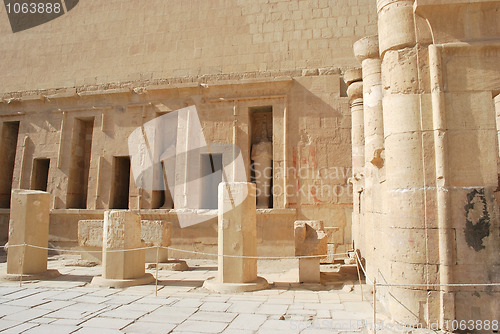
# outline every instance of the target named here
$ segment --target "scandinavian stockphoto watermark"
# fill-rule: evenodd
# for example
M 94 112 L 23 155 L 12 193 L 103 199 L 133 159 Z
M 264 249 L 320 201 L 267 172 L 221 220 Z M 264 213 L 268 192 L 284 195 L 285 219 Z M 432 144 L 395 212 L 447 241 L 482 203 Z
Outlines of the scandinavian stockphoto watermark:
M 266 196 L 275 198 L 285 196 L 289 198 L 300 198 L 302 203 L 339 202 L 352 202 L 352 187 L 347 180 L 352 172 L 351 168 L 345 167 L 314 168 L 307 167 L 273 167 L 259 168 L 255 162 L 251 164 L 248 175 L 240 148 L 230 143 L 210 143 L 206 140 L 203 127 L 200 121 L 196 107 L 192 106 L 162 115 L 135 129 L 128 139 L 129 154 L 131 158 L 131 169 L 135 183 L 138 188 L 162 193 L 164 198 L 171 202 L 171 207 L 175 208 L 181 228 L 212 220 L 214 213 L 191 215 L 193 209 L 217 209 L 218 187 L 221 182 L 247 182 L 251 179 L 255 181 L 266 179 L 273 183 L 271 187 L 257 187 L 257 196 L 261 195 L 262 188 L 269 192 Z M 234 195 L 233 207 L 237 206 L 243 201 L 247 194 Z M 285 183 L 272 182 L 276 180 L 290 180 Z M 223 210 L 231 210 L 230 206 Z

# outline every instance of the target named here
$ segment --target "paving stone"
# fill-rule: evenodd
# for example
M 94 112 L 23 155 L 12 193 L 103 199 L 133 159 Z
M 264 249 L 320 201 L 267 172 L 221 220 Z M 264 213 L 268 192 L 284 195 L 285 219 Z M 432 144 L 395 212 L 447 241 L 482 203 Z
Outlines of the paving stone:
M 318 313 L 317 312 L 316 310 L 304 309 L 294 309 L 290 310 L 290 309 L 285 313 L 288 315 L 303 315 L 314 316 Z
M 259 329 L 259 333 L 277 333 L 275 332 L 284 333 L 298 333 L 304 329 L 308 328 L 309 324 L 305 322 L 294 321 L 280 320 L 266 320 Z
M 251 334 L 255 333 L 255 332 L 251 330 L 235 329 L 231 329 L 227 328 L 221 333 L 226 334 Z
M 254 330 L 258 330 L 261 325 L 267 320 L 267 316 L 265 315 L 251 314 L 239 314 L 231 323 L 228 328 L 229 329 L 239 329 Z
M 21 333 L 30 329 L 38 326 L 37 324 L 27 323 L 22 323 L 18 325 L 2 331 L 2 334 L 17 334 Z
M 204 302 L 227 302 L 230 298 L 232 296 L 226 295 L 210 295 L 204 298 L 203 299 Z
M 107 311 L 102 313 L 101 312 L 99 316 L 110 318 L 126 319 L 135 320 L 149 313 L 148 311 L 130 310 L 125 311 L 118 309 L 114 309 L 116 310 Z
M 227 311 L 229 312 L 240 313 L 255 313 L 259 307 L 262 303 L 258 301 L 247 301 L 249 302 L 243 301 L 237 301 L 239 302 L 234 302 L 231 306 Z
M 87 296 L 102 297 L 109 297 L 116 294 L 120 292 L 120 290 L 110 289 L 99 289 L 101 290 L 96 290 L 87 294 Z
M 190 316 L 188 320 L 206 321 L 223 322 L 228 323 L 232 321 L 237 315 L 236 313 L 216 312 L 197 311 L 199 312 L 197 312 Z
M 18 286 L 16 287 L 0 287 L 0 295 L 2 296 L 17 292 L 23 290 L 25 290 L 26 289 Z
M 199 299 L 186 298 L 178 301 L 174 304 L 177 307 L 200 307 L 203 303 L 204 302 Z
M 9 328 L 17 326 L 20 323 L 16 321 L 11 321 L 0 319 L 0 331 L 2 331 Z
M 55 320 L 51 323 L 54 325 L 69 326 L 76 326 L 83 322 L 85 320 L 79 319 L 52 319 Z
M 58 310 L 63 308 L 68 307 L 75 304 L 75 302 L 71 301 L 51 301 L 49 302 L 41 305 L 36 308 L 42 309 L 53 310 Z
M 39 306 L 44 304 L 49 303 L 49 301 L 41 298 L 33 297 L 28 297 L 9 301 L 5 303 L 4 304 L 4 305 L 13 306 L 19 306 L 32 308 L 33 307 Z
M 158 309 L 140 319 L 143 321 L 160 322 L 172 323 L 175 324 L 180 324 L 188 318 L 199 309 L 195 308 L 177 308 L 174 306 L 163 306 Z
M 176 331 L 189 331 L 199 333 L 219 333 L 225 329 L 229 325 L 226 323 L 219 322 L 197 321 L 187 320 L 176 327 Z
M 168 333 L 177 326 L 175 324 L 165 323 L 155 323 L 144 321 L 139 320 L 134 323 L 129 325 L 123 329 L 123 332 L 128 333 L 138 333 L 145 334 L 143 333 L 154 334 L 161 334 Z
M 153 312 L 154 311 L 161 307 L 161 305 L 155 304 L 145 304 L 134 303 L 126 305 L 120 306 L 114 310 L 119 310 L 124 312 L 133 311 L 143 311 L 147 313 Z
M 41 325 L 33 328 L 22 333 L 31 334 L 64 334 L 71 333 L 80 328 L 76 326 L 66 326 L 49 324 L 43 324 Z
M 37 318 L 30 321 L 31 323 L 40 324 L 47 324 L 51 323 L 55 321 L 56 320 L 52 318 L 48 318 L 42 317 L 41 318 Z
M 77 298 L 86 294 L 86 293 L 78 291 L 65 291 L 52 297 L 51 299 L 56 300 L 64 300 L 68 301 L 73 300 Z
M 14 313 L 4 317 L 3 319 L 7 320 L 22 321 L 29 321 L 43 316 L 53 311 L 48 310 L 38 309 L 28 309 L 18 312 Z
M 373 308 L 371 303 L 366 301 L 361 301 L 357 302 L 353 301 L 354 302 L 345 302 L 341 303 L 345 306 L 345 310 L 349 312 L 362 312 L 373 313 Z
M 59 319 L 64 319 L 79 320 L 79 322 L 85 321 L 85 317 L 89 315 L 87 312 L 81 311 L 62 309 L 55 311 L 45 316 L 48 318 Z
M 24 311 L 28 309 L 27 307 L 15 306 L 11 306 L 3 304 L 1 305 L 0 306 L 0 317 L 1 317 L 19 312 L 20 312 Z
M 274 314 L 280 315 L 285 314 L 288 308 L 288 305 L 272 304 L 264 303 L 266 304 L 262 304 L 257 310 L 256 313 L 259 314 L 275 315 Z
M 331 318 L 331 314 L 330 310 L 317 310 L 316 318 L 321 319 L 329 319 Z
M 121 319 L 101 317 L 94 317 L 80 324 L 80 326 L 85 327 L 90 327 L 110 329 L 118 329 L 118 330 L 125 327 L 130 324 L 134 322 L 133 321 L 126 319 Z
M 335 303 L 336 304 L 324 303 L 304 303 L 304 309 L 317 310 L 344 310 L 344 305 Z
M 355 312 L 341 311 L 333 310 L 332 312 L 331 310 L 331 315 L 332 319 L 341 320 L 346 320 L 344 319 L 353 320 L 360 320 L 369 319 L 373 317 L 374 316 L 367 313 Z
M 47 290 L 28 289 L 24 289 L 16 291 L 15 291 L 11 293 L 4 295 L 4 298 L 12 300 L 16 300 L 29 296 L 34 295 L 38 293 Z
M 83 327 L 78 330 L 78 331 L 72 333 L 79 334 L 123 334 L 123 332 L 119 330 L 115 329 L 103 328 L 99 328 L 97 332 L 96 328 L 90 327 Z
M 105 302 L 105 304 L 118 304 L 122 305 L 129 304 L 138 300 L 142 298 L 142 297 L 138 295 L 134 296 L 124 295 L 115 295 Z
M 232 304 L 231 303 L 219 302 L 205 302 L 200 306 L 200 310 L 206 311 L 217 312 L 223 312 L 227 310 Z
M 180 300 L 176 298 L 168 298 L 162 297 L 158 296 L 160 297 L 147 297 L 139 299 L 133 302 L 132 304 L 152 304 L 160 306 L 161 305 L 172 305 L 178 302 Z M 186 306 L 184 307 L 188 307 L 190 306 Z
M 84 295 L 74 299 L 72 299 L 76 302 L 86 303 L 95 304 L 100 304 L 105 302 L 111 298 L 103 297 L 93 296 L 85 295 Z

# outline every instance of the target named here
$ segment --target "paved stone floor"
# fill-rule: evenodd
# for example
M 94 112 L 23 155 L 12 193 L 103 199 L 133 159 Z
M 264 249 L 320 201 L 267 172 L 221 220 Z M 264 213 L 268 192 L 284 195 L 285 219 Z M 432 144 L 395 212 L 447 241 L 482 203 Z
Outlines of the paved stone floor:
M 73 267 L 64 265 L 72 256 L 50 256 L 49 269 L 59 269 L 63 276 L 52 280 L 21 283 L 0 281 L 0 333 L 51 333 L 206 333 L 334 333 L 371 332 L 363 326 L 364 322 L 372 323 L 373 315 L 372 296 L 365 285 L 365 301 L 362 301 L 359 286 L 335 284 L 325 286 L 291 283 L 296 272 L 281 262 L 278 267 L 275 260 L 259 265 L 259 274 L 267 278 L 273 284 L 270 289 L 251 293 L 233 294 L 216 294 L 201 287 L 205 279 L 216 275 L 216 261 L 192 260 L 187 262 L 193 270 L 182 272 L 160 271 L 157 297 L 155 284 L 119 289 L 94 288 L 89 283 L 94 275 L 100 275 L 101 267 Z M 376 315 L 378 321 L 389 321 L 382 311 Z M 5 273 L 6 263 L 1 261 L 0 270 Z M 155 270 L 147 271 L 155 274 Z

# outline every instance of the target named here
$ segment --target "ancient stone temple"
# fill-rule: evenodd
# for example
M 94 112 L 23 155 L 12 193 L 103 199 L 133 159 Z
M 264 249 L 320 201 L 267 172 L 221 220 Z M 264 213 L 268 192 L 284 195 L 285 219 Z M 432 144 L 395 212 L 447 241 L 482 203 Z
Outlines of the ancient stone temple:
M 218 254 L 218 217 L 231 216 L 217 205 L 219 183 L 255 182 L 257 256 L 296 256 L 294 225 L 295 221 L 321 221 L 322 242 L 327 239 L 327 262 L 341 259 L 350 251 L 358 250 L 369 278 L 386 285 L 378 289 L 379 299 L 395 320 L 407 323 L 429 323 L 476 319 L 499 319 L 500 287 L 487 284 L 500 283 L 499 187 L 500 149 L 500 1 L 458 0 L 242 0 L 234 1 L 111 0 L 75 2 L 65 14 L 38 26 L 14 32 L 0 4 L 0 23 L 0 238 L 7 242 L 12 190 L 21 189 L 50 193 L 49 244 L 54 247 L 77 247 L 79 221 L 103 221 L 106 210 L 127 210 L 141 216 L 135 220 L 169 222 L 172 248 Z M 227 195 L 227 207 L 238 208 L 246 196 Z M 187 252 L 183 257 L 198 256 Z

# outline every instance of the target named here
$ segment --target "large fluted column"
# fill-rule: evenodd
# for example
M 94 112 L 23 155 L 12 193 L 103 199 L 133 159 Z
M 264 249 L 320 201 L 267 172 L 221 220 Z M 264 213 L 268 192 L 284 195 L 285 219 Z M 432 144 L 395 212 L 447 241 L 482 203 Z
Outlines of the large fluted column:
M 352 178 L 353 190 L 353 205 L 352 230 L 353 240 L 355 240 L 355 247 L 358 249 L 364 249 L 364 229 L 362 225 L 362 219 L 361 215 L 364 167 L 364 127 L 363 104 L 363 92 L 362 73 L 361 69 L 353 69 L 344 72 L 344 79 L 348 86 L 348 94 L 350 103 L 352 128 L 351 138 L 352 142 L 352 170 L 353 174 Z
M 443 304 L 434 288 L 417 285 L 439 282 L 440 276 L 437 270 L 439 262 L 437 254 L 438 244 L 430 242 L 438 238 L 435 209 L 436 190 L 431 190 L 435 185 L 433 155 L 433 137 L 426 132 L 427 120 L 432 110 L 430 101 L 429 86 L 424 79 L 425 75 L 419 65 L 423 54 L 427 54 L 426 47 L 416 44 L 413 0 L 378 0 L 379 36 L 380 55 L 382 60 L 383 104 L 383 118 L 385 142 L 386 182 L 386 218 L 382 230 L 384 243 L 381 247 L 381 256 L 384 260 L 379 262 L 377 278 L 379 282 L 387 282 L 393 284 L 416 284 L 408 287 L 393 287 L 382 289 L 383 299 L 392 317 L 402 323 L 428 325 L 430 321 L 439 319 L 439 311 Z M 429 253 L 429 245 L 434 249 Z

